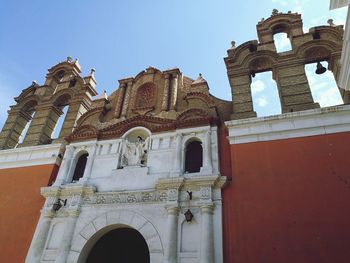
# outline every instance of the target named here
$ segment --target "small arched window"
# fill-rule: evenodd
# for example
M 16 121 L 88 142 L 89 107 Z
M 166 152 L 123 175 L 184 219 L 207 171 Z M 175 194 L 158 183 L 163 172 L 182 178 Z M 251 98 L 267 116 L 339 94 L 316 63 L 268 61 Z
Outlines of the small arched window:
M 202 143 L 199 141 L 192 141 L 187 144 L 187 145 L 185 149 L 185 173 L 191 173 L 200 172 L 200 168 L 202 167 L 203 163 L 203 154 Z
M 289 38 L 287 33 L 282 32 L 274 35 L 274 41 L 277 53 L 285 52 L 288 51 L 292 50 L 292 47 L 291 42 Z
M 77 181 L 81 178 L 83 177 L 87 161 L 88 153 L 84 153 L 78 158 L 74 172 L 72 180 L 72 182 L 76 182 Z
M 63 80 L 65 74 L 65 71 L 64 70 L 60 70 L 60 71 L 56 73 L 55 77 L 57 78 L 58 82 L 64 81 Z

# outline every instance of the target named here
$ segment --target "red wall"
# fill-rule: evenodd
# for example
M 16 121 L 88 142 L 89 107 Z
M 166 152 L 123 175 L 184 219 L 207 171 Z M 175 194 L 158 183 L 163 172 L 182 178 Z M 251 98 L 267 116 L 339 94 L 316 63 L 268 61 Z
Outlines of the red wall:
M 350 262 L 350 174 L 349 169 L 350 133 L 339 133 L 335 134 L 283 140 L 234 145 L 230 145 L 232 165 L 232 181 L 223 191 L 223 204 L 224 254 L 225 262 L 243 263 L 271 263 L 275 262 L 282 263 L 324 262 L 345 263 Z
M 53 164 L 51 165 L 43 165 L 0 170 L 0 262 L 15 263 L 24 262 L 30 244 L 40 215 L 40 210 L 44 204 L 44 199 L 40 194 L 40 187 L 47 186 L 50 180 L 57 172 L 57 165 Z

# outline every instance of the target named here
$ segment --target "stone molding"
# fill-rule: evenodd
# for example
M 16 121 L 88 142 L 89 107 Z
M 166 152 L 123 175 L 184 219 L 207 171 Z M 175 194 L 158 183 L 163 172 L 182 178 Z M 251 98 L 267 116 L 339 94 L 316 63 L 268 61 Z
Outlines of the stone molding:
M 50 164 L 55 164 L 59 165 L 61 161 L 59 154 L 63 151 L 60 144 L 52 144 L 50 145 L 34 146 L 4 150 L 0 151 L 0 169 L 5 169 L 32 166 Z
M 350 105 L 341 105 L 339 106 L 335 106 L 298 112 L 288 113 L 273 116 L 230 121 L 226 122 L 225 123 L 229 131 L 229 135 L 228 138 L 231 144 L 237 144 L 266 141 L 304 137 L 310 136 L 330 134 L 350 131 Z

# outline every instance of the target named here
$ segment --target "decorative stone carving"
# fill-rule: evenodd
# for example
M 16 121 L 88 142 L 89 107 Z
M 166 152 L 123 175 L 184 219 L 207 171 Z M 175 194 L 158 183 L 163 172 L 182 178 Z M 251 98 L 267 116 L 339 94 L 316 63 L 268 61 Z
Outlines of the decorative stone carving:
M 176 189 L 169 189 L 168 192 L 168 201 L 177 201 L 178 199 L 178 190 Z
M 167 191 L 155 191 L 151 192 L 131 192 L 127 193 L 123 192 L 96 193 L 95 195 L 90 195 L 83 198 L 83 205 L 100 204 L 106 204 L 121 203 L 119 204 L 128 203 L 136 203 L 159 202 L 164 202 L 168 200 L 168 195 Z
M 148 144 L 149 138 L 144 139 L 140 136 L 139 135 L 136 142 L 130 142 L 126 139 L 122 150 L 121 165 L 122 167 L 127 166 L 144 166 L 148 163 L 147 162 Z
M 200 187 L 201 200 L 207 200 L 211 199 L 211 187 L 209 186 L 205 186 L 207 187 Z

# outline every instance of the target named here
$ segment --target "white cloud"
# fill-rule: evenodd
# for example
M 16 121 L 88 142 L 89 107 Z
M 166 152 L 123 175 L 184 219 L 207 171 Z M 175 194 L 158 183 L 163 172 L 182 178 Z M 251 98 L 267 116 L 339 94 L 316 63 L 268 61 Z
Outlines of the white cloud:
M 288 38 L 286 33 L 278 33 L 280 34 L 275 34 L 274 37 L 275 45 L 278 52 L 282 52 L 291 50 L 291 44 L 289 38 Z
M 320 106 L 323 107 L 341 104 L 343 103 L 341 98 L 340 95 L 339 91 L 337 87 L 331 87 L 325 90 L 316 92 L 315 95 L 315 99 L 318 103 L 319 101 Z
M 282 6 L 287 6 L 288 4 L 288 2 L 284 0 L 272 0 L 273 3 L 277 3 L 281 5 Z
M 319 83 L 315 83 L 313 86 L 313 90 L 315 91 L 318 91 L 323 89 L 327 87 L 329 83 L 325 82 L 317 82 Z
M 265 89 L 265 83 L 261 80 L 255 80 L 257 81 L 253 81 L 252 85 L 251 83 L 251 87 L 252 93 L 253 95 L 262 91 Z
M 266 97 L 267 96 L 262 96 L 258 98 L 257 98 L 256 102 L 259 107 L 264 107 L 268 105 L 269 103 Z

